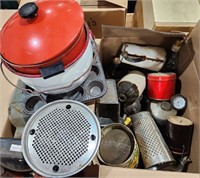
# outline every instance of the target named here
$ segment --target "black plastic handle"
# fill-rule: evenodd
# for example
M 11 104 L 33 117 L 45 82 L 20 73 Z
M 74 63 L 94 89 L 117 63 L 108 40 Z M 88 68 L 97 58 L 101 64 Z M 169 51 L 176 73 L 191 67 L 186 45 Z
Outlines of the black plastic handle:
M 18 10 L 20 11 L 18 11 L 20 16 L 25 19 L 29 18 L 33 18 L 37 15 L 38 7 L 34 2 L 30 2 L 25 4 Z
M 52 77 L 61 73 L 64 72 L 64 66 L 62 62 L 63 61 L 58 61 L 58 62 L 50 66 L 41 68 L 39 70 L 43 78 L 46 79 Z

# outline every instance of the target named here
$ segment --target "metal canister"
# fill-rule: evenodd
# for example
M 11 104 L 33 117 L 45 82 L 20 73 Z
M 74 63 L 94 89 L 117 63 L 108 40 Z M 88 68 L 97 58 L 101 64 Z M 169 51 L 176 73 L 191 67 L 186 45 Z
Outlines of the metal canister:
M 175 116 L 177 113 L 177 111 L 173 109 L 170 103 L 166 101 L 160 102 L 156 102 L 152 101 L 150 105 L 150 110 L 152 115 L 156 122 L 159 126 L 164 126 L 167 120 L 167 117 L 170 116 Z
M 176 116 L 170 116 L 167 118 L 166 129 L 166 142 L 167 142 L 170 149 L 174 155 L 181 156 L 189 156 L 191 143 L 192 139 L 194 124 L 192 121 L 184 117 Z
M 100 161 L 105 164 L 110 166 L 123 167 L 133 168 L 137 167 L 139 160 L 139 148 L 136 140 L 131 130 L 126 126 L 122 124 L 118 123 L 116 123 L 108 125 L 101 130 L 102 136 L 100 146 L 97 155 Z
M 159 73 L 149 73 L 147 76 L 147 83 L 148 97 L 155 100 L 170 100 L 171 97 L 175 94 L 176 78 L 176 74 L 171 72 L 163 73 L 157 72 Z

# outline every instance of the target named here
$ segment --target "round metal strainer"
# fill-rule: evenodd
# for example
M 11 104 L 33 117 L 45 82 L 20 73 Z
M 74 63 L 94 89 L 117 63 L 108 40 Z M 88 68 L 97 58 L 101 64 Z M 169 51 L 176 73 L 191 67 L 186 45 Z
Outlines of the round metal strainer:
M 85 105 L 77 101 L 69 100 L 57 100 L 46 105 L 41 108 L 35 113 L 32 116 L 27 123 L 24 129 L 22 137 L 22 151 L 25 159 L 29 166 L 36 172 L 41 175 L 45 177 L 67 177 L 73 175 L 77 173 L 83 169 L 91 162 L 95 155 L 98 149 L 100 142 L 100 126 L 98 120 L 93 112 Z

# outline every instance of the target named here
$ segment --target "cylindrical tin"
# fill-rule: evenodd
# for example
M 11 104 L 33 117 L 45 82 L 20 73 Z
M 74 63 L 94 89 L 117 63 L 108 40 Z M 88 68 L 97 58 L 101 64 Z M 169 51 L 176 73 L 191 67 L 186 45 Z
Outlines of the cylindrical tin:
M 192 139 L 193 129 L 194 125 L 192 121 L 186 118 L 178 116 L 170 116 L 167 118 L 166 129 L 166 142 L 167 142 L 169 147 L 173 154 L 177 155 L 178 156 L 188 156 L 190 152 L 190 148 Z
M 107 165 L 111 166 L 132 168 L 137 167 L 139 160 L 139 148 L 135 138 L 133 134 L 130 129 L 126 126 L 122 124 L 118 123 L 114 123 L 106 126 L 101 130 L 102 136 L 100 146 L 97 155 L 100 161 Z
M 156 122 L 159 126 L 164 126 L 167 120 L 167 117 L 170 116 L 175 116 L 177 113 L 177 111 L 172 108 L 170 103 L 166 101 L 162 101 L 164 102 L 151 102 L 150 106 L 150 110 L 152 115 Z
M 150 112 L 146 111 L 143 111 L 131 116 L 133 125 L 133 130 L 140 149 L 142 158 L 145 168 L 151 168 L 162 169 L 167 167 L 175 163 L 175 161 L 170 151 L 161 134 L 154 120 L 151 116 Z
M 168 72 L 170 73 L 149 73 L 147 77 L 147 81 L 148 97 L 155 100 L 170 100 L 170 99 L 175 93 L 176 78 L 176 74 L 174 73 Z
M 119 101 L 122 102 L 134 102 L 140 97 L 144 90 L 146 86 L 146 79 L 144 74 L 139 71 L 132 71 L 124 77 L 118 82 L 117 87 L 119 97 Z

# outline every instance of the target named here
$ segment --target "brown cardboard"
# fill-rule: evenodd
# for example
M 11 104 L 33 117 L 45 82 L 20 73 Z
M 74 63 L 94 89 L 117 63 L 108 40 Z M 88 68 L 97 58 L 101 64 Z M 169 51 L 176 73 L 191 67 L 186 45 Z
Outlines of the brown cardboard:
M 85 21 L 86 21 L 89 27 L 97 39 L 102 37 L 102 25 L 110 25 L 121 26 L 125 26 L 126 20 L 126 13 L 127 1 L 123 0 L 119 1 L 102 1 L 82 0 L 80 3 L 83 9 L 85 17 Z
M 146 29 L 137 29 L 127 28 L 112 26 L 103 26 L 103 34 L 104 38 L 102 39 L 102 43 L 104 43 L 106 47 L 102 47 L 101 50 L 103 66 L 107 66 L 108 64 L 114 56 L 116 56 L 118 49 L 119 49 L 122 42 L 127 42 L 141 44 L 149 44 L 157 46 L 168 47 L 171 45 L 172 41 L 173 40 L 177 37 L 183 37 L 186 35 L 183 33 L 165 33 L 157 32 Z M 179 74 L 182 74 L 187 67 L 191 62 L 192 57 L 193 58 L 194 54 L 191 42 L 189 39 L 186 44 L 184 44 L 182 48 L 179 56 L 181 59 L 179 63 Z M 111 49 L 106 46 L 112 46 L 112 49 Z
M 186 173 L 182 173 L 163 171 L 154 171 L 138 169 L 123 168 L 106 166 L 101 165 L 99 168 L 99 178 L 156 178 L 154 177 L 161 178 L 199 178 L 199 176 L 198 174 Z
M 86 21 L 89 27 L 95 36 L 97 38 L 101 38 L 102 34 L 101 29 L 102 29 L 102 25 L 108 25 L 125 26 L 126 20 L 126 10 L 128 2 L 127 0 L 115 0 L 117 1 L 111 0 L 106 1 L 104 0 L 99 0 L 101 1 L 95 0 L 77 0 L 78 4 L 79 2 L 82 7 L 84 12 L 85 17 L 85 21 Z M 20 5 L 19 3 L 19 8 L 23 5 L 28 2 L 32 2 L 35 0 L 21 0 Z
M 12 127 L 8 119 L 7 111 L 9 100 L 10 97 L 14 88 L 3 78 L 1 73 L 0 82 L 0 136 L 12 137 L 13 135 L 12 131 Z M 0 30 L 1 30 L 6 21 L 17 11 L 15 10 L 0 10 Z M 15 83 L 17 79 L 16 79 L 17 77 L 11 74 L 9 71 L 5 70 L 6 75 L 8 75 L 11 79 L 12 77 L 13 82 Z
M 133 17 L 133 13 L 127 13 L 126 18 L 126 22 L 125 26 L 128 27 L 133 27 L 134 25 Z
M 199 66 L 195 66 L 199 64 L 199 57 L 200 53 L 199 48 L 199 35 L 200 21 L 191 33 L 180 51 L 178 61 L 179 61 L 180 75 L 180 80 L 181 78 L 183 88 L 181 89 L 182 94 L 188 98 L 188 105 L 184 117 L 188 118 L 194 122 L 194 130 L 190 156 L 192 163 L 188 169 L 188 173 L 181 173 L 165 171 L 153 171 L 136 169 L 120 168 L 105 166 L 101 165 L 98 161 L 98 158 L 94 159 L 94 163 L 100 165 L 100 170 L 99 177 L 118 177 L 116 176 L 130 177 L 133 175 L 136 177 L 154 177 L 181 177 L 199 177 L 200 168 L 199 167 L 200 160 L 199 155 L 199 151 L 200 141 L 199 137 L 200 99 L 200 95 L 199 91 L 200 87 L 199 74 Z M 128 42 L 140 44 L 144 44 L 159 45 L 166 47 L 170 45 L 171 41 L 175 38 L 179 36 L 184 36 L 184 33 L 171 33 L 157 32 L 146 29 L 138 29 L 118 27 L 108 26 L 103 26 L 103 39 L 101 40 L 100 51 L 102 61 L 105 71 L 107 66 L 118 54 L 118 50 L 123 42 Z M 188 174 L 190 173 L 196 173 L 194 174 Z
M 124 10 L 119 8 L 118 9 L 114 8 L 116 9 L 87 9 L 85 12 L 84 10 L 85 20 L 86 21 L 90 29 L 95 36 L 97 38 L 101 38 L 102 34 L 102 25 L 112 25 L 121 26 L 125 26 L 126 15 Z
M 180 1 L 156 0 L 138 0 L 136 4 L 136 6 L 135 11 L 136 11 L 135 15 L 134 20 L 139 23 L 135 23 L 135 27 L 141 27 L 159 31 L 171 32 L 174 31 L 191 32 L 191 31 L 197 23 L 200 18 L 200 5 L 198 1 L 199 0 L 189 0 L 191 1 L 185 0 Z M 143 23 L 140 23 L 140 22 L 142 18 Z
M 0 137 L 13 137 L 13 133 L 11 123 L 9 122 L 8 115 L 8 106 L 10 98 L 14 89 L 14 87 L 10 85 L 2 75 L 2 73 L 1 72 L 0 83 Z M 7 77 L 14 83 L 16 83 L 17 79 L 17 77 L 10 72 L 4 67 L 3 68 Z
M 82 5 L 80 6 L 98 6 L 102 8 L 102 7 L 106 7 L 110 6 L 112 7 L 114 5 L 118 5 L 116 6 L 127 8 L 128 2 L 127 0 L 78 0 L 76 1 Z
M 199 33 L 200 27 L 200 20 L 197 25 L 193 30 L 190 35 L 189 39 L 192 41 L 193 47 L 195 54 L 191 63 L 180 78 L 182 82 L 182 86 L 187 86 L 182 89 L 182 93 L 188 100 L 188 107 L 191 109 L 186 110 L 186 111 L 185 115 L 194 122 L 194 127 L 193 140 L 191 150 L 191 158 L 193 162 L 193 163 L 197 163 L 199 164 L 194 164 L 190 167 L 190 171 L 192 172 L 196 172 L 196 171 L 200 172 L 199 159 L 199 151 L 200 145 L 199 141 L 200 131 L 200 119 L 199 121 L 200 115 L 200 79 L 199 75 L 200 69 L 199 67 L 200 63 L 200 53 L 199 49 L 200 49 L 199 43 L 200 39 Z
M 17 10 L 9 10 L 5 9 L 7 10 L 1 10 L 0 8 L 0 31 L 1 29 L 5 23 Z
M 191 150 L 191 158 L 193 162 L 189 167 L 189 173 L 182 173 L 163 171 L 154 171 L 138 169 L 134 169 L 114 167 L 99 165 L 99 177 L 104 178 L 120 177 L 127 178 L 132 177 L 147 178 L 145 177 L 152 178 L 158 177 L 161 178 L 199 178 L 199 174 L 200 170 L 199 165 L 199 130 L 200 106 L 199 102 L 200 100 L 199 91 L 200 87 L 199 74 L 199 59 L 200 54 L 199 37 L 200 21 L 197 26 L 193 30 L 190 37 L 192 37 L 187 41 L 192 42 L 192 47 L 195 52 L 194 58 L 188 65 L 181 76 L 184 88 L 182 90 L 182 94 L 186 96 L 189 99 L 188 108 L 186 111 L 185 116 L 193 121 L 195 125 L 195 128 L 193 136 L 193 140 Z M 7 116 L 7 109 L 10 97 L 14 88 L 2 77 L 0 77 L 0 136 L 7 137 L 13 137 L 12 128 Z M 142 30 L 142 31 L 138 29 L 137 32 L 139 36 L 130 37 L 132 34 L 130 30 L 128 30 L 119 37 L 125 40 L 134 40 L 141 43 L 145 43 L 147 40 L 147 36 L 144 32 L 148 32 L 151 37 L 148 37 L 148 41 L 156 44 L 160 43 L 164 45 L 169 45 L 169 43 L 164 41 L 174 36 L 173 35 L 169 37 L 172 34 L 159 33 L 162 34 L 162 39 L 158 34 L 148 30 Z M 111 57 L 115 55 L 116 51 L 115 48 L 119 42 L 119 39 L 116 39 L 116 35 L 110 32 L 111 38 L 110 40 L 103 39 L 101 46 L 101 53 L 107 52 Z M 13 83 L 16 83 L 17 77 L 12 74 L 5 69 L 7 75 Z M 111 53 L 106 50 L 106 48 L 102 48 L 102 44 L 108 45 L 108 47 L 114 49 Z M 114 39 L 116 40 L 111 43 L 109 41 Z M 103 58 L 104 64 L 108 64 L 107 63 Z M 110 36 L 108 35 L 103 36 L 107 38 Z M 177 36 L 181 34 L 173 34 Z M 110 58 L 105 60 L 111 60 Z M 121 31 L 117 32 L 120 33 Z

